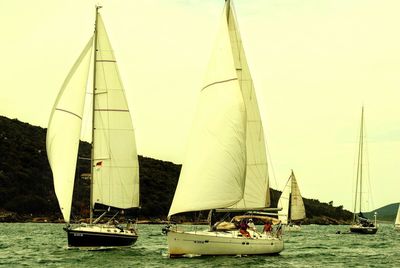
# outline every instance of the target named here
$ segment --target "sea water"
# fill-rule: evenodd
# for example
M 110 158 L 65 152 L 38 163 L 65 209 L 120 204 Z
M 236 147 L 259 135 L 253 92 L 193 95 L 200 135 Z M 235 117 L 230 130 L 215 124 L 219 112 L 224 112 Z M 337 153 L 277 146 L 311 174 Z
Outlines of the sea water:
M 400 267 L 400 232 L 393 229 L 393 225 L 381 224 L 376 235 L 336 234 L 337 230 L 343 233 L 349 231 L 349 226 L 322 226 L 314 225 L 302 226 L 302 232 L 284 233 L 285 249 L 277 256 L 234 256 L 198 257 L 171 259 L 168 256 L 166 237 L 161 233 L 162 225 L 138 225 L 139 231 L 139 238 L 136 244 L 130 248 L 118 249 L 103 251 L 72 250 L 67 248 L 66 234 L 63 230 L 63 224 L 36 223 L 0 223 L 0 266 L 5 267 L 142 267 L 265 267 Z M 204 228 L 203 225 L 196 228 Z

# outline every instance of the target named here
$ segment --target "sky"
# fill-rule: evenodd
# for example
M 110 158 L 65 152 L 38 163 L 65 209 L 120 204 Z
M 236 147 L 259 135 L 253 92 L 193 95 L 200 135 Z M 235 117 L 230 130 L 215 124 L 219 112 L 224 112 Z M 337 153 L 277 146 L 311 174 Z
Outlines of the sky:
M 398 27 L 400 23 L 400 1 L 394 0 L 267 0 L 233 0 L 248 62 L 255 86 L 264 127 L 268 151 L 271 188 L 282 190 L 293 168 L 303 197 L 317 199 L 352 209 L 361 108 L 364 104 L 368 162 L 365 164 L 371 187 L 371 198 L 365 210 L 370 210 L 399 201 L 400 173 L 398 166 L 400 162 L 400 39 Z M 101 13 L 118 62 L 135 128 L 138 154 L 175 163 L 183 163 L 186 144 L 201 87 L 224 5 L 224 0 L 35 0 L 0 0 L 0 49 L 1 53 L 0 76 L 0 115 L 46 128 L 50 112 L 61 85 L 73 64 L 93 32 L 96 3 L 102 5 Z

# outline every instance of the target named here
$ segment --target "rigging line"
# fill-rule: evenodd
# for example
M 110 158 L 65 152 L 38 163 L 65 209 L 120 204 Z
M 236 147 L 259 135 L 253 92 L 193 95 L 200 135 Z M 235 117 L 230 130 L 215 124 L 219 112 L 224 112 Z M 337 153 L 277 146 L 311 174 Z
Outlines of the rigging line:
M 369 156 L 368 143 L 367 142 L 363 142 L 365 143 L 365 158 L 367 169 L 367 174 L 368 190 L 367 194 L 368 200 L 367 198 L 368 202 L 370 198 L 371 201 L 371 205 L 373 210 L 375 208 L 374 203 L 372 192 L 370 173 Z M 366 125 L 364 121 L 364 129 L 365 137 L 367 137 Z M 368 207 L 368 210 L 371 210 L 371 207 Z

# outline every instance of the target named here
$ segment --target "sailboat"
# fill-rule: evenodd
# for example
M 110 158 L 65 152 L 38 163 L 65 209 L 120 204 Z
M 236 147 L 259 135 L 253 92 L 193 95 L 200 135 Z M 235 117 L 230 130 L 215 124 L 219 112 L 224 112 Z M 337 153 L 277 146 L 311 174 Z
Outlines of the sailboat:
M 263 129 L 255 91 L 246 59 L 232 4 L 227 0 L 224 7 L 217 39 L 206 74 L 205 82 L 202 88 L 195 118 L 180 176 L 168 216 L 169 220 L 174 215 L 186 212 L 206 211 L 215 212 L 228 212 L 268 211 L 270 203 L 269 182 Z M 283 250 L 283 241 L 280 235 L 263 234 L 250 230 L 250 238 L 244 237 L 237 229 L 231 230 L 220 230 L 210 223 L 209 229 L 198 231 L 188 231 L 182 230 L 176 225 L 169 225 L 164 230 L 167 236 L 169 253 L 170 257 L 186 255 L 230 255 L 277 254 Z
M 99 11 L 100 6 L 96 6 L 96 16 L 94 33 L 73 66 L 66 78 L 60 90 L 52 110 L 48 126 L 46 141 L 47 154 L 52 171 L 55 191 L 64 220 L 68 224 L 64 229 L 67 233 L 68 247 L 92 248 L 130 246 L 138 239 L 137 231 L 130 222 L 125 227 L 116 222 L 116 216 L 122 210 L 139 207 L 139 171 L 134 132 L 122 82 L 119 76 L 116 60 Z M 90 210 L 90 223 L 75 226 L 71 225 L 71 210 L 78 149 L 81 132 L 86 90 L 91 62 L 92 47 L 94 52 L 93 60 L 93 83 L 91 123 L 92 136 L 91 163 Z M 98 218 L 94 220 L 95 205 L 106 207 Z M 111 218 L 106 214 L 118 210 Z
M 375 213 L 375 223 L 373 223 L 363 215 L 362 211 L 363 195 L 363 164 L 364 142 L 364 107 L 362 107 L 361 118 L 361 123 L 358 150 L 357 172 L 356 181 L 356 186 L 354 204 L 353 222 L 350 228 L 350 232 L 354 233 L 367 234 L 374 234 L 377 232 L 376 217 Z
M 399 205 L 396 218 L 395 223 L 395 229 L 400 231 L 400 202 Z
M 278 203 L 283 208 L 281 213 L 278 214 L 282 224 L 285 226 L 284 231 L 300 231 L 301 229 L 300 225 L 295 224 L 306 217 L 304 204 L 303 201 L 296 178 L 293 171 L 292 171 L 290 176 L 280 197 Z

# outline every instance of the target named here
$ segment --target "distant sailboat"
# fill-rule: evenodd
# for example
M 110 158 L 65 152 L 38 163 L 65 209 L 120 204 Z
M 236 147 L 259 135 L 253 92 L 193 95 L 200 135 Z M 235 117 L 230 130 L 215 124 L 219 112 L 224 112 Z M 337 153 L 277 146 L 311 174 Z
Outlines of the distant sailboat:
M 400 230 L 400 202 L 399 205 L 396 218 L 395 223 L 395 228 L 396 230 Z
M 295 224 L 302 220 L 306 217 L 304 204 L 303 201 L 296 178 L 293 171 L 292 171 L 278 202 L 282 207 L 282 211 L 278 214 L 281 221 L 285 226 L 285 231 L 300 231 L 301 229 L 300 225 Z
M 354 233 L 367 234 L 374 234 L 377 232 L 376 219 L 375 215 L 375 224 L 370 221 L 369 219 L 365 218 L 362 212 L 362 205 L 363 197 L 362 199 L 363 191 L 363 164 L 364 142 L 364 107 L 362 107 L 361 120 L 360 134 L 359 141 L 358 160 L 357 167 L 356 190 L 355 189 L 354 212 L 353 223 L 350 227 L 350 231 Z
M 96 7 L 96 19 L 94 36 L 89 41 L 64 81 L 53 108 L 49 121 L 46 140 L 47 153 L 53 176 L 55 190 L 59 205 L 65 221 L 68 225 L 65 229 L 67 233 L 69 247 L 107 247 L 130 246 L 137 240 L 137 231 L 129 224 L 125 227 L 116 223 L 114 219 L 118 212 L 105 223 L 99 224 L 109 210 L 134 208 L 139 206 L 139 175 L 135 139 L 131 118 L 113 51 L 101 17 L 98 11 L 100 7 Z M 90 224 L 82 224 L 74 227 L 70 226 L 70 218 L 78 149 L 81 132 L 81 128 L 92 47 L 94 47 L 93 81 L 92 108 L 91 190 L 90 195 Z M 96 203 L 108 207 L 99 218 L 93 220 L 93 213 Z
M 185 158 L 177 187 L 168 217 L 185 212 L 211 210 L 229 212 L 233 211 L 240 212 L 259 210 L 267 210 L 270 204 L 269 183 L 263 129 L 256 96 L 237 25 L 233 7 L 229 0 L 225 4 L 220 26 L 219 34 L 212 55 L 207 74 L 205 84 L 200 93 L 200 99 Z M 212 225 L 209 230 L 199 231 L 183 231 L 174 226 L 167 226 L 166 231 L 170 256 L 179 256 L 188 254 L 205 255 L 276 254 L 283 250 L 283 241 L 280 235 L 262 234 L 250 230 L 251 239 L 243 236 L 237 229 L 220 231 Z M 249 220 L 250 215 L 235 219 Z M 270 217 L 264 217 L 264 220 L 273 221 Z

